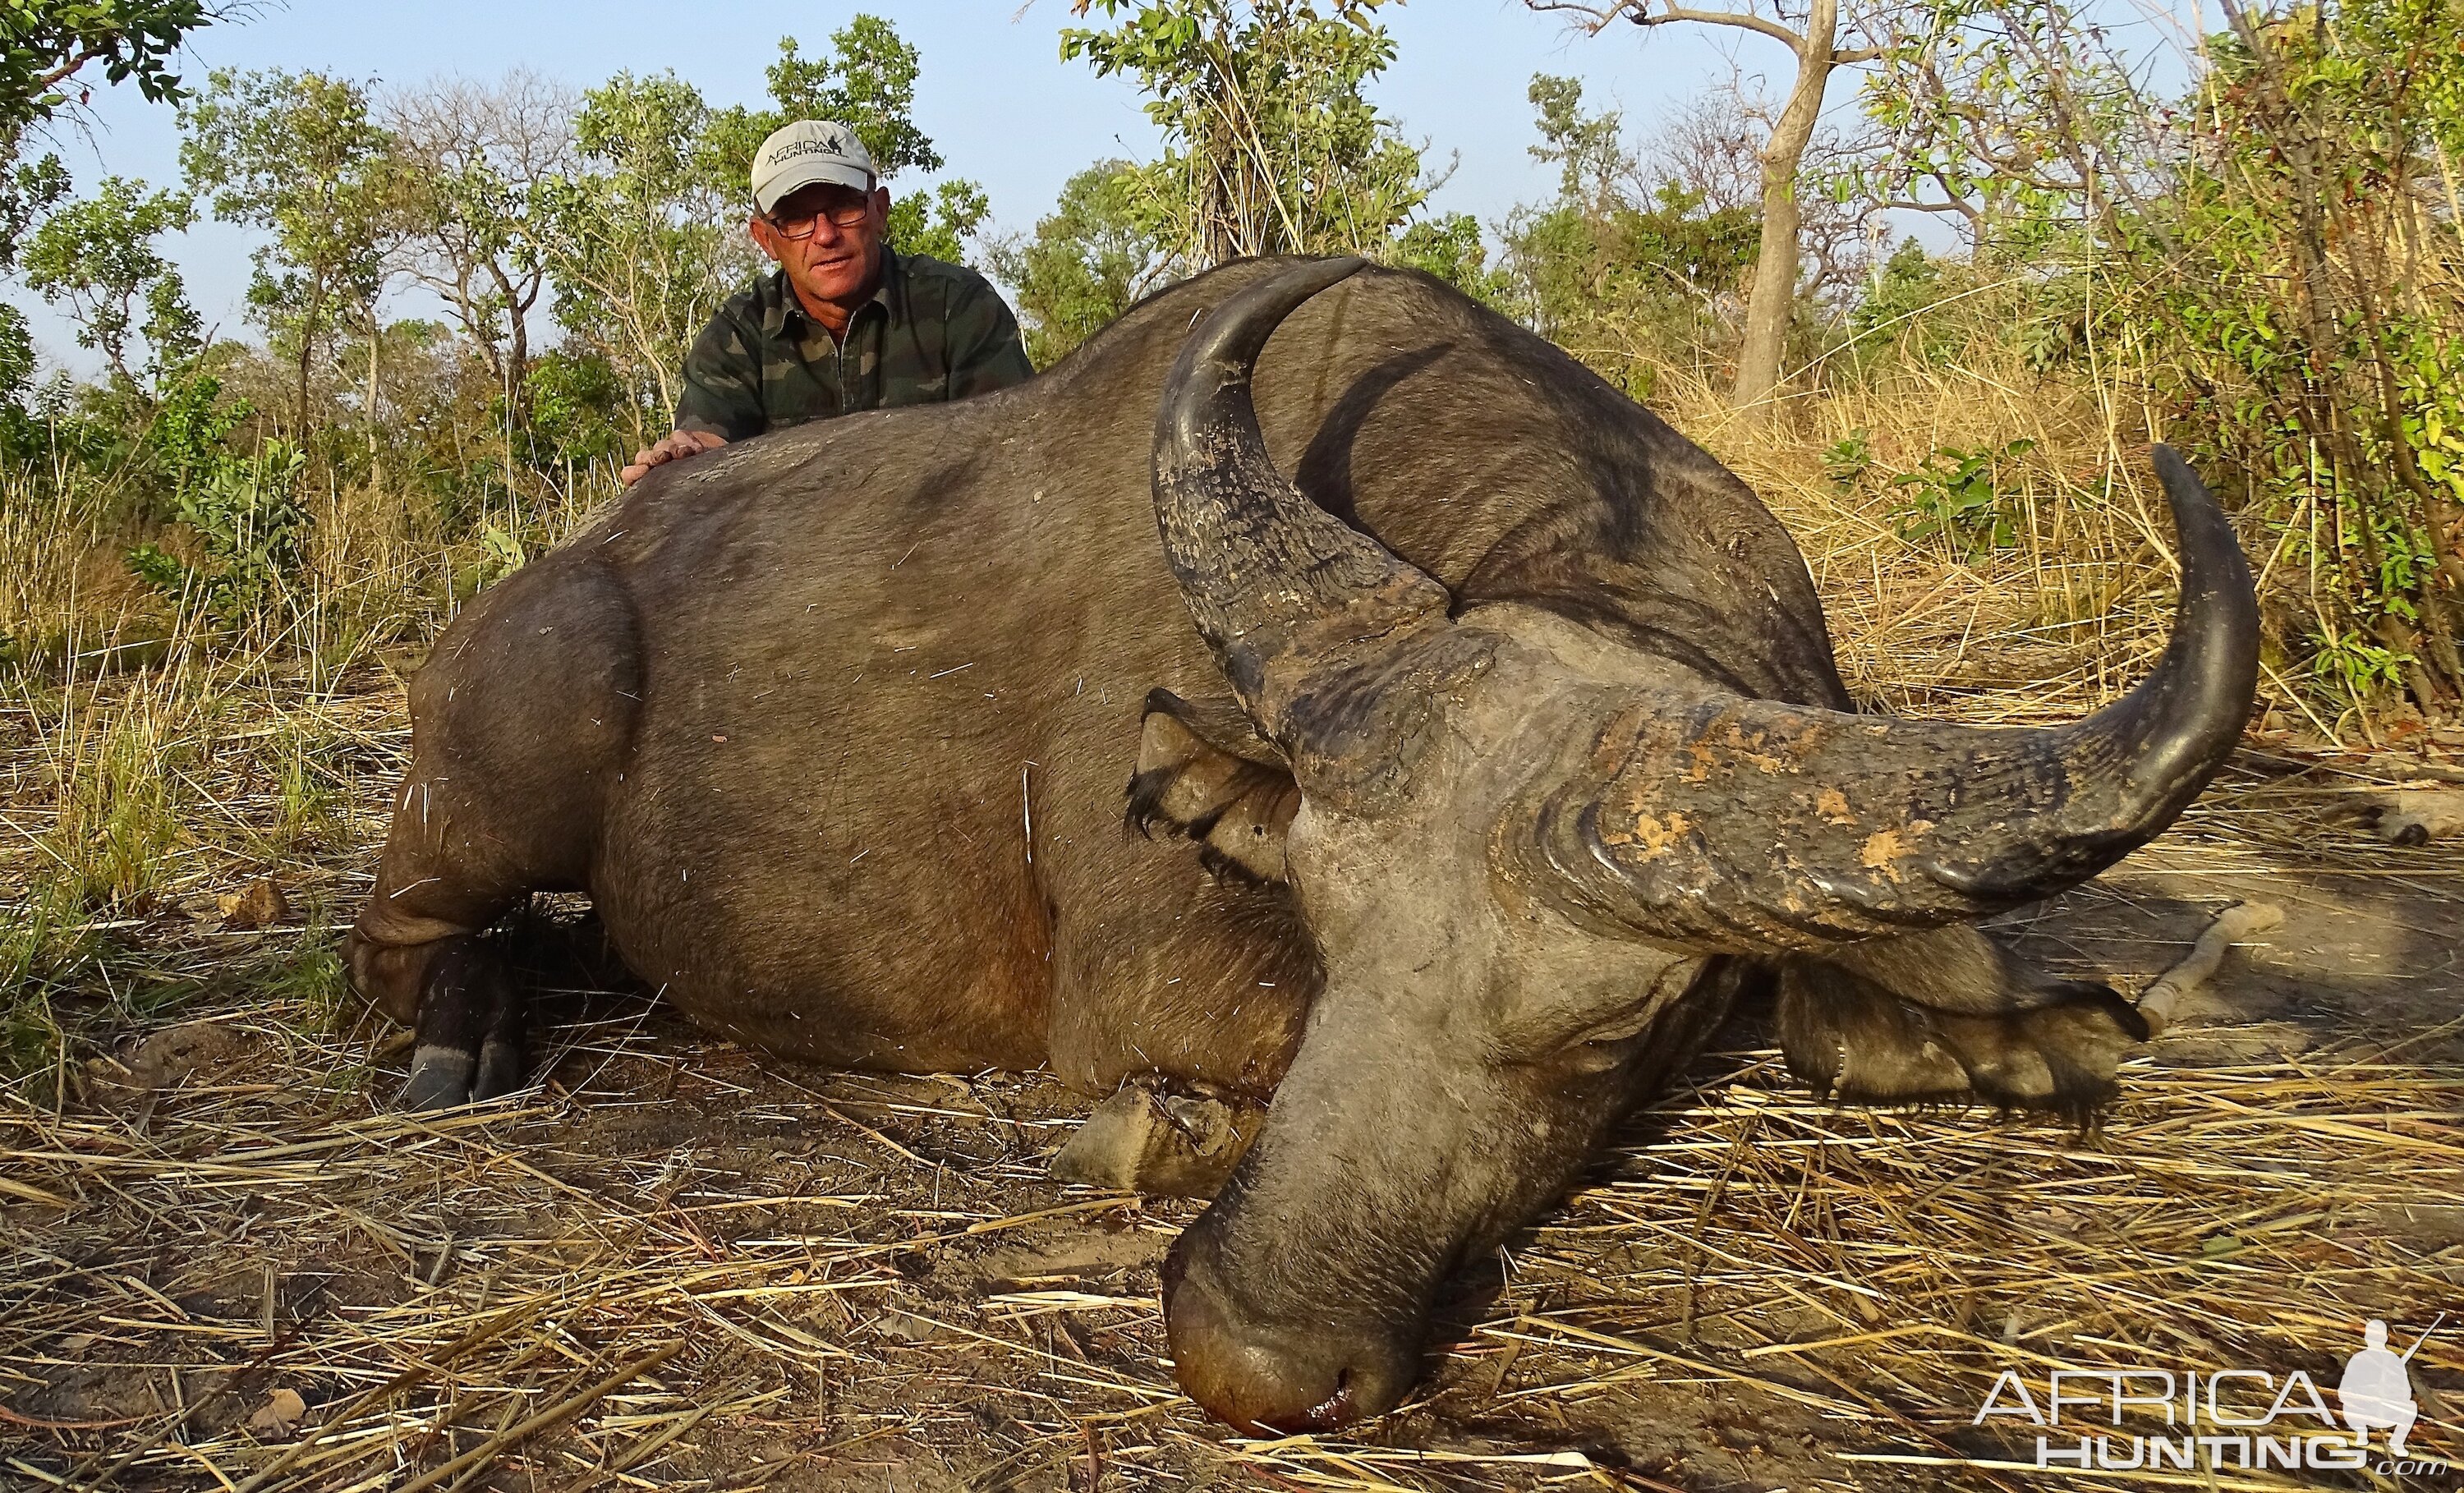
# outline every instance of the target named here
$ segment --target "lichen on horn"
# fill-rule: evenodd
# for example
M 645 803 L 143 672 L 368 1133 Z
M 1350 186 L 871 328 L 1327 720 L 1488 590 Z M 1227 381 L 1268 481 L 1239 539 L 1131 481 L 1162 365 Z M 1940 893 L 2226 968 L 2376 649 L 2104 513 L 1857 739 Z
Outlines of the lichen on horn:
M 1638 695 L 1602 729 L 1581 770 L 1551 788 L 1536 807 L 1530 851 L 1561 895 L 1645 933 L 1694 947 L 1746 953 L 1815 952 L 1840 942 L 1972 919 L 2083 883 L 2165 829 L 2207 783 L 2239 738 L 2256 686 L 2258 618 L 2249 571 L 2229 521 L 2186 464 L 2163 445 L 2153 454 L 2179 533 L 2183 582 L 2173 635 L 2153 673 L 2122 700 L 2071 727 L 2002 730 L 1851 714 L 1719 693 Z

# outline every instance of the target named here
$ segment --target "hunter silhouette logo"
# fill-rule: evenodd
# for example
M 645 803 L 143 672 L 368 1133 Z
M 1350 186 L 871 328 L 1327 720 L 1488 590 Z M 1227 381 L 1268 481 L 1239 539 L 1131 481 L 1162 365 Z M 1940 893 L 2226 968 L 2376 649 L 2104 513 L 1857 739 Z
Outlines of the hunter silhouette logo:
M 2392 1459 L 2407 1457 L 2406 1438 L 2417 1416 L 2418 1408 L 2411 1392 L 2409 1371 L 2409 1360 L 2443 1321 L 2443 1312 L 2401 1356 L 2387 1349 L 2387 1328 L 2384 1320 L 2372 1319 L 2365 1324 L 2364 1348 L 2350 1355 L 2339 1383 L 2339 1394 L 2346 1423 L 2366 1441 L 2370 1430 L 2387 1429 L 2387 1451 Z
M 828 133 L 821 136 L 790 141 L 774 149 L 767 159 L 769 164 L 775 165 L 793 159 L 812 155 L 823 155 L 847 159 L 850 155 L 845 137 L 836 133 Z

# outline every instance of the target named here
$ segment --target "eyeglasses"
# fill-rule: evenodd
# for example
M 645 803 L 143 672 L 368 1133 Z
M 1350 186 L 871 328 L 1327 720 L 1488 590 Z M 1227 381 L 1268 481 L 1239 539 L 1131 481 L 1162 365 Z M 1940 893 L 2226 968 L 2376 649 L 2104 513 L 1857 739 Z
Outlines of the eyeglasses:
M 814 211 L 772 216 L 766 219 L 780 235 L 791 241 L 800 241 L 809 238 L 816 231 L 820 221 L 825 218 L 836 228 L 843 231 L 858 228 L 868 220 L 871 209 L 869 201 L 856 204 Z

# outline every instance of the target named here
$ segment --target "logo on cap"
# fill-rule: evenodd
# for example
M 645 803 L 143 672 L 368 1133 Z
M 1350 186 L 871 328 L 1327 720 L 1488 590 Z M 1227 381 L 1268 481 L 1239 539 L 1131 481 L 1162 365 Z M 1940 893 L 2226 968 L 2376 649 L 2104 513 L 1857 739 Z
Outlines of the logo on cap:
M 833 132 L 820 137 L 792 140 L 778 146 L 766 158 L 766 164 L 774 165 L 806 155 L 825 155 L 847 160 L 850 154 L 843 136 Z

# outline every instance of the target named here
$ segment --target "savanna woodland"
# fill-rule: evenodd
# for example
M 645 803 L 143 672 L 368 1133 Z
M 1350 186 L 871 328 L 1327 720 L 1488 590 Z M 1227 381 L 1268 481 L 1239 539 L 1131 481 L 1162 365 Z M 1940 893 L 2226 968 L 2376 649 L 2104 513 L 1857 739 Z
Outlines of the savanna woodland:
M 1653 117 L 1626 117 L 1568 77 L 1531 77 L 1530 189 L 1496 221 L 1441 210 L 1449 162 L 1374 100 L 1398 59 L 1391 0 L 1084 0 L 1014 28 L 1139 98 L 1161 143 L 1149 159 L 1089 160 L 1044 211 L 943 158 L 915 118 L 932 62 L 879 15 L 780 40 L 761 107 L 716 106 L 659 58 L 580 90 L 523 69 L 385 86 L 338 73 L 208 69 L 187 43 L 269 16 L 221 0 L 4 0 L 0 16 L 0 269 L 77 340 L 72 378 L 0 309 L 0 1482 L 21 1488 L 1098 1488 L 2451 1486 L 2454 1475 L 2038 1467 L 2038 1423 L 1976 1416 L 2004 1376 L 2137 1365 L 2330 1378 L 2375 1316 L 2412 1352 L 2416 1455 L 2464 1460 L 2464 4 L 2450 0 L 2229 0 L 2164 21 L 2091 0 L 1632 0 L 1501 9 L 1494 20 L 1621 58 Z M 1045 367 L 1155 290 L 1243 254 L 1353 252 L 1431 273 L 1553 341 L 1745 474 L 1805 550 L 1853 688 L 1869 709 L 1990 724 L 2070 720 L 2126 690 L 2163 644 L 2174 562 L 2145 448 L 2169 441 L 2218 492 L 2250 555 L 2265 616 L 2260 706 L 2234 764 L 2176 829 L 2096 884 L 1999 924 L 2056 968 L 2141 989 L 2235 902 L 2245 945 L 2201 969 L 2099 1126 L 1830 1107 L 1786 1075 L 1750 1014 L 1537 1226 L 1460 1283 L 1419 1394 L 1346 1437 L 1237 1438 L 1177 1395 L 1155 1304 L 1157 1261 L 1196 1205 L 1057 1184 L 1045 1164 L 1091 1102 L 1034 1074 L 909 1080 L 799 1070 L 693 1032 L 610 962 L 573 899 L 540 899 L 517 941 L 548 995 L 539 1087 L 442 1118 L 393 1110 L 408 1039 L 357 1007 L 338 960 L 408 745 L 403 683 L 459 608 L 613 501 L 624 457 L 666 429 L 685 345 L 759 262 L 742 231 L 750 150 L 776 124 L 804 116 L 852 122 L 892 187 L 891 242 L 991 275 Z M 82 121 L 106 89 L 177 114 L 178 180 L 71 172 Z M 170 249 L 209 219 L 256 244 L 243 325 L 201 318 Z M 1671 28 L 1719 33 L 1737 72 L 1698 85 L 1654 61 Z

